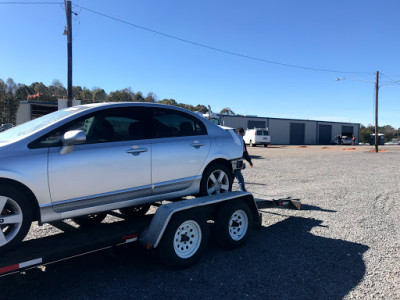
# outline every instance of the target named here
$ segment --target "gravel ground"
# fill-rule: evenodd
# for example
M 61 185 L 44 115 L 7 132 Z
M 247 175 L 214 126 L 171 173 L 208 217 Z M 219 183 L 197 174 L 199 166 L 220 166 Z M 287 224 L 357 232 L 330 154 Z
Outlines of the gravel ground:
M 372 153 L 370 146 L 310 146 L 306 147 L 288 146 L 275 146 L 268 148 L 249 148 L 255 167 L 243 170 L 248 190 L 260 199 L 293 197 L 302 201 L 301 211 L 275 208 L 262 209 L 263 219 L 262 230 L 253 232 L 245 247 L 230 251 L 223 250 L 210 243 L 204 256 L 196 265 L 184 270 L 170 270 L 159 264 L 153 255 L 137 245 L 129 245 L 76 258 L 50 265 L 44 270 L 34 269 L 21 274 L 0 278 L 0 299 L 58 299 L 62 298 L 79 299 L 108 299 L 112 297 L 120 299 L 187 299 L 191 298 L 202 299 L 224 298 L 241 299 L 400 299 L 400 204 L 398 200 L 400 193 L 400 146 L 386 146 L 379 148 L 386 152 Z M 49 224 L 42 227 L 33 226 L 27 239 L 62 231 Z M 114 217 L 110 216 L 105 220 L 112 223 Z

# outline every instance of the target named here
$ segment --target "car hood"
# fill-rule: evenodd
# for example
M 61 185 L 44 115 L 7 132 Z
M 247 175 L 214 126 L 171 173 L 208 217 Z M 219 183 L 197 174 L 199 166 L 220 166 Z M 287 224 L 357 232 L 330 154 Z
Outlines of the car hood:
M 25 143 L 20 141 L 12 141 L 8 142 L 0 141 L 0 159 L 4 158 L 9 157 L 17 156 L 22 154 L 23 155 L 27 149 L 27 147 Z

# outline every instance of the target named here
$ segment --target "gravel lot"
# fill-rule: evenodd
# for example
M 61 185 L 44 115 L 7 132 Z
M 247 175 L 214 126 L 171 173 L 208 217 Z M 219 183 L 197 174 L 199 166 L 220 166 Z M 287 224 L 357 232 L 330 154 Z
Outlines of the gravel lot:
M 288 146 L 275 146 L 268 148 L 248 148 L 254 163 L 254 168 L 248 168 L 243 172 L 249 189 L 259 199 L 289 197 L 301 199 L 303 206 L 301 211 L 285 209 L 263 209 L 263 228 L 254 232 L 244 247 L 231 251 L 222 250 L 211 243 L 201 261 L 189 269 L 181 270 L 171 270 L 161 266 L 152 255 L 137 245 L 129 245 L 84 256 L 50 265 L 44 270 L 34 269 L 21 274 L 0 278 L 0 299 L 62 299 L 108 299 L 112 297 L 120 299 L 189 299 L 343 299 L 400 299 L 400 174 L 400 146 L 384 146 L 380 148 L 386 152 L 373 153 L 371 146 L 310 146 L 306 147 Z M 33 226 L 28 239 L 45 234 L 55 234 L 61 231 L 50 224 L 40 228 Z M 110 216 L 105 220 L 112 223 L 114 217 Z

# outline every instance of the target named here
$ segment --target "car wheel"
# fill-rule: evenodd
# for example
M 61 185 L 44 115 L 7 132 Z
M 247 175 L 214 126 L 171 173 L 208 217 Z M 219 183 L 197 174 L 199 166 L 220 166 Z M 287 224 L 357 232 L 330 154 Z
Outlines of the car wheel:
M 251 230 L 252 218 L 250 210 L 248 206 L 245 202 L 235 201 L 228 201 L 221 206 L 219 210 L 215 219 L 215 235 L 217 243 L 224 248 L 233 249 L 238 247 L 242 245 L 247 239 Z
M 200 187 L 200 195 L 204 196 L 209 195 L 213 195 L 231 191 L 233 179 L 230 171 L 225 165 L 221 164 L 213 164 L 206 169 L 201 180 Z
M 268 147 L 268 144 L 264 144 L 264 147 Z
M 107 216 L 107 212 L 100 212 L 102 213 L 92 214 L 86 215 L 73 218 L 72 219 L 75 223 L 82 227 L 87 227 L 94 226 L 101 223 L 105 218 Z
M 2 251 L 7 250 L 14 246 L 18 243 L 22 241 L 30 229 L 31 223 L 33 220 L 32 206 L 27 196 L 15 188 L 11 187 L 0 186 L 0 250 Z
M 150 208 L 151 206 L 151 204 L 145 204 L 143 205 L 131 207 L 127 207 L 119 209 L 119 210 L 124 217 L 130 219 L 139 217 L 145 215 Z
M 209 229 L 207 225 L 206 219 L 197 214 L 186 212 L 181 212 L 174 216 L 168 225 L 165 231 L 160 243 L 156 249 L 157 255 L 164 264 L 170 267 L 176 267 L 180 268 L 187 267 L 198 261 L 203 253 L 207 245 L 209 234 Z

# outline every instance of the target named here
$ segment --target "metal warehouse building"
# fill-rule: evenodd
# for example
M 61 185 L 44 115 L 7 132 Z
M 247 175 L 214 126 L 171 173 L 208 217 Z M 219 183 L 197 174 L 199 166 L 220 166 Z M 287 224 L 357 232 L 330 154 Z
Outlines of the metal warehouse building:
M 359 141 L 360 129 L 360 123 L 349 123 L 322 121 L 310 120 L 287 119 L 249 116 L 234 116 L 218 114 L 225 126 L 236 128 L 241 127 L 245 129 L 252 128 L 268 128 L 271 139 L 271 144 L 280 145 L 329 145 L 334 138 L 338 135 L 349 136 L 355 136 L 357 142 Z

